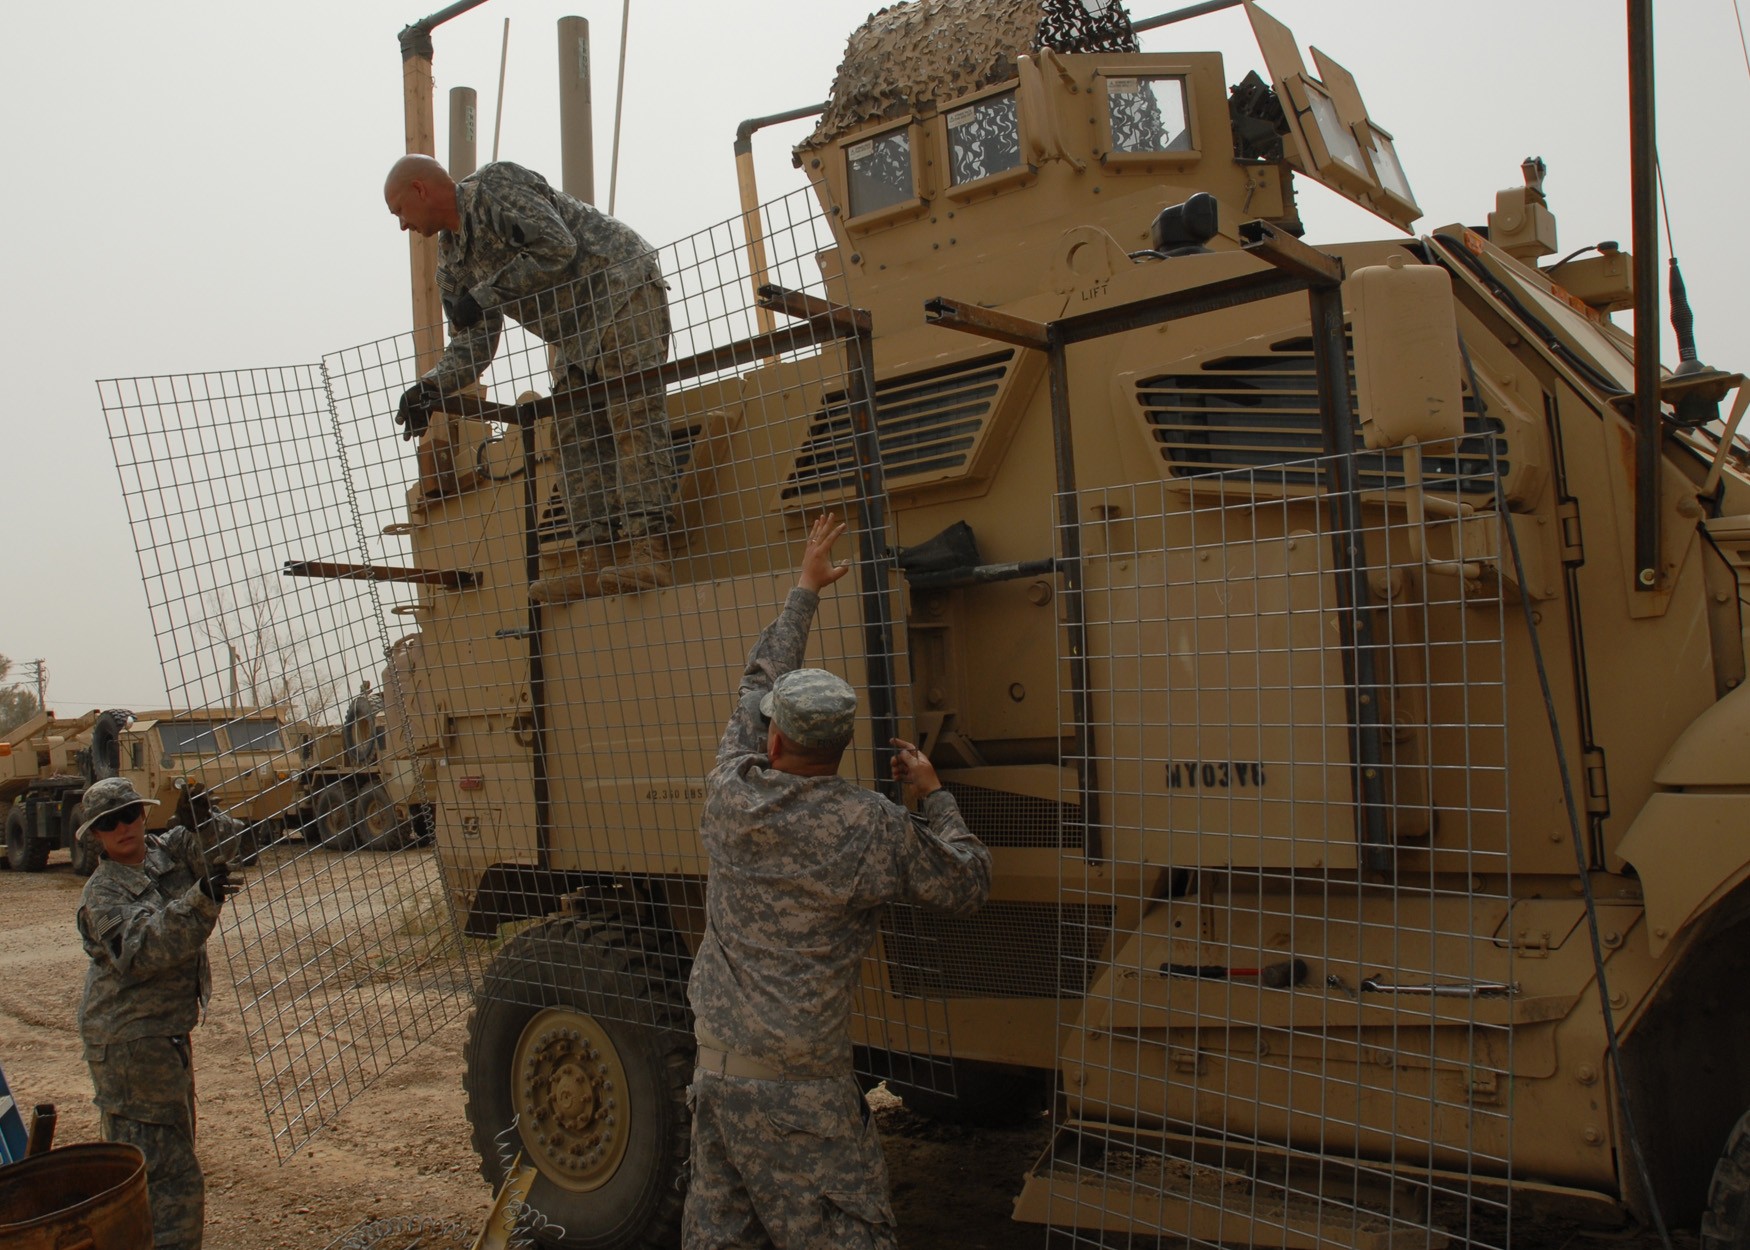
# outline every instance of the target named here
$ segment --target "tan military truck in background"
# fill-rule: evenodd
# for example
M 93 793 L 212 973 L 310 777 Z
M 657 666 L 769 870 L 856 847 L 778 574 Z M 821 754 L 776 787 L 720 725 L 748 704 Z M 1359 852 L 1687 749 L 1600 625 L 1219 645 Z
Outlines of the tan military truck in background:
M 287 761 L 282 714 L 274 709 L 243 708 L 233 713 L 95 710 L 68 721 L 43 712 L 5 736 L 0 761 L 0 803 L 6 803 L 6 863 L 17 871 L 41 871 L 53 849 L 68 849 L 75 871 L 86 876 L 96 865 L 96 847 L 73 837 L 82 819 L 78 805 L 86 786 L 103 777 L 123 775 L 158 806 L 148 808 L 148 830 L 160 831 L 179 824 L 200 832 L 207 848 L 251 863 L 261 846 L 283 835 L 285 816 L 298 791 Z

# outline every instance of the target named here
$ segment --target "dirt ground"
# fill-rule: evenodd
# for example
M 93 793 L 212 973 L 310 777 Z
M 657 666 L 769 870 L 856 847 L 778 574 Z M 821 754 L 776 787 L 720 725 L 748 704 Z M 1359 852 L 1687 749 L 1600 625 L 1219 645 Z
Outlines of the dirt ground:
M 214 950 L 214 1006 L 194 1037 L 199 1107 L 199 1148 L 208 1181 L 206 1245 L 214 1250 L 325 1250 L 369 1223 L 400 1220 L 478 1230 L 491 1202 L 470 1147 L 461 1087 L 463 1011 L 351 1102 L 328 1129 L 283 1164 L 278 1160 L 226 961 Z M 0 1063 L 21 1106 L 49 1101 L 60 1109 L 57 1145 L 96 1139 L 98 1124 L 75 1027 L 86 962 L 72 921 L 82 883 L 58 852 L 42 874 L 0 872 Z M 1050 1126 L 1044 1119 L 1018 1129 L 970 1129 L 936 1124 L 915 1116 L 882 1088 L 870 1095 L 884 1138 L 902 1241 L 909 1250 L 1005 1250 L 1046 1245 L 1045 1230 L 1008 1219 L 1025 1172 L 1045 1147 Z M 1511 1243 L 1540 1250 L 1609 1246 L 1621 1250 L 1657 1250 L 1657 1239 L 1631 1231 L 1587 1232 L 1568 1226 L 1515 1224 Z M 433 1242 L 386 1236 L 362 1243 L 393 1250 Z M 270 853 L 262 868 L 306 849 L 290 845 Z M 390 858 L 365 856 L 359 872 L 375 874 Z M 1675 1250 L 1695 1250 L 1693 1234 L 1677 1234 Z M 262 905 L 247 891 L 231 907 Z M 446 1235 L 443 1246 L 469 1244 Z
M 213 1008 L 194 1036 L 201 1155 L 208 1182 L 206 1245 L 214 1250 L 323 1250 L 365 1222 L 405 1217 L 481 1226 L 491 1200 L 469 1143 L 460 1083 L 465 1020 L 460 1015 L 347 1106 L 336 1123 L 282 1166 L 276 1156 L 225 961 L 215 948 Z M 82 884 L 58 852 L 43 873 L 0 872 L 0 1064 L 21 1106 L 50 1101 L 59 1108 L 58 1145 L 97 1139 L 98 1121 L 75 1027 L 86 962 L 72 922 Z M 873 1096 L 883 1133 L 904 1243 L 918 1250 L 1005 1250 L 1043 1245 L 1042 1230 L 1008 1220 L 1024 1172 L 1045 1146 L 1046 1123 L 1010 1130 L 969 1130 L 924 1122 L 879 1089 Z M 230 906 L 250 906 L 248 891 Z

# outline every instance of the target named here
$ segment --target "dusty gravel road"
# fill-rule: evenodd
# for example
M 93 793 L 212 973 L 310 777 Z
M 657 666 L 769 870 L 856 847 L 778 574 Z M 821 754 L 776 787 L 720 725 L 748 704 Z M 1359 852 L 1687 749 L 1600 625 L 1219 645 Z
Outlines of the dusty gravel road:
M 282 1166 L 277 1160 L 225 961 L 215 948 L 213 1008 L 195 1036 L 200 1150 L 208 1181 L 207 1246 L 212 1250 L 322 1250 L 364 1222 L 403 1215 L 480 1226 L 491 1200 L 469 1145 L 460 1078 L 464 1020 L 460 1015 L 347 1106 L 333 1126 Z M 86 963 L 72 921 L 83 880 L 73 875 L 62 852 L 42 874 L 0 872 L 0 1063 L 21 1105 L 50 1101 L 59 1107 L 59 1145 L 97 1138 L 97 1116 L 76 1034 L 76 1014 Z M 905 1245 L 914 1249 L 1041 1247 L 1042 1231 L 1007 1219 L 1024 1171 L 1044 1146 L 1045 1124 L 1017 1130 L 965 1130 L 924 1123 L 879 1090 L 877 1100 Z M 233 906 L 250 906 L 248 891 Z

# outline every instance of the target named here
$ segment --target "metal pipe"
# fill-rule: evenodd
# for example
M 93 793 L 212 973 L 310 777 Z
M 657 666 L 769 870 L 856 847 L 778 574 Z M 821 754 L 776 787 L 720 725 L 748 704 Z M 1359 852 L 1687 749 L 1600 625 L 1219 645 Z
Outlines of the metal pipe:
M 504 93 L 507 75 L 508 57 L 509 17 L 504 19 L 501 49 L 501 61 L 495 108 L 495 121 L 491 160 L 498 161 L 502 121 Z
M 1068 665 L 1073 723 L 1071 748 L 1078 762 L 1080 803 L 1078 811 L 1083 857 L 1091 862 L 1104 859 L 1106 850 L 1100 825 L 1092 731 L 1092 696 L 1086 640 L 1082 559 L 1066 344 L 1055 323 L 1050 324 L 1047 351 L 1059 529 L 1057 567 L 1063 591 L 1062 618 L 1068 641 Z
M 543 608 L 530 596 L 526 634 L 529 693 L 532 723 L 531 788 L 534 810 L 534 835 L 537 865 L 544 870 L 551 867 L 552 820 L 547 751 L 547 697 L 545 685 L 542 630 Z M 524 472 L 525 575 L 530 586 L 539 578 L 539 502 L 536 467 L 537 442 L 533 418 L 518 421 Z
M 904 572 L 906 581 L 913 590 L 937 590 L 996 583 L 1054 574 L 1059 566 L 1054 556 L 1030 561 L 980 565 L 920 573 Z
M 592 73 L 588 20 L 578 16 L 566 16 L 558 20 L 558 40 L 562 169 L 562 188 L 568 195 L 587 203 L 594 204 Z
M 1132 22 L 1132 29 L 1139 34 L 1145 31 L 1154 29 L 1237 6 L 1245 0 L 1203 0 L 1203 2 L 1195 4 L 1138 22 Z
M 616 81 L 616 97 L 610 175 L 610 188 L 609 215 L 614 214 L 617 198 L 617 179 L 623 109 L 625 73 L 630 13 L 630 0 L 624 0 L 620 33 L 619 54 Z
M 738 126 L 734 146 L 735 164 L 751 284 L 757 290 L 769 282 L 768 262 L 762 226 L 758 212 L 759 204 L 756 175 L 752 155 L 752 134 L 765 126 L 818 114 L 826 108 L 824 103 L 764 117 L 745 120 Z M 756 323 L 759 333 L 768 333 L 776 326 L 772 311 L 762 305 L 756 308 Z
M 1358 838 L 1364 870 L 1384 872 L 1392 866 L 1386 819 L 1386 793 L 1381 736 L 1380 698 L 1360 510 L 1354 439 L 1354 415 L 1350 405 L 1350 374 L 1340 286 L 1320 284 L 1308 290 L 1314 365 L 1324 449 L 1328 462 L 1326 495 L 1332 514 L 1331 540 L 1350 720 Z
M 1660 482 L 1662 427 L 1660 404 L 1660 338 L 1654 78 L 1654 53 L 1651 0 L 1628 0 L 1629 111 L 1631 170 L 1632 239 L 1635 268 L 1635 342 L 1634 381 L 1635 475 L 1634 490 L 1635 590 L 1646 594 L 1660 589 Z
M 477 92 L 471 87 L 454 87 L 449 92 L 448 170 L 452 179 L 459 181 L 474 172 L 477 167 Z
M 400 31 L 403 66 L 405 152 L 435 156 L 435 123 L 433 112 L 432 48 L 429 25 L 417 24 Z M 442 309 L 436 281 L 437 241 L 409 230 L 410 285 L 416 369 L 422 373 L 434 366 L 442 350 Z

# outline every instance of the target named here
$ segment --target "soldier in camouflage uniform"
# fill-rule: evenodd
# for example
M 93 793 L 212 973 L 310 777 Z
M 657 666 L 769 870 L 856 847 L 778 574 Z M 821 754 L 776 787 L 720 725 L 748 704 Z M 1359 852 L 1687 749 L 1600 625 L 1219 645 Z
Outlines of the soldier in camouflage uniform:
M 551 346 L 554 392 L 660 365 L 666 360 L 671 327 L 664 280 L 653 248 L 628 226 L 551 187 L 540 175 L 510 162 L 492 162 L 456 184 L 434 158 L 411 154 L 394 164 L 385 187 L 385 200 L 404 228 L 439 237 L 438 283 L 453 333 L 440 361 L 403 397 L 397 419 L 409 439 L 424 431 L 432 408 L 475 382 L 492 361 L 507 314 Z M 597 574 L 604 594 L 669 584 L 667 534 L 671 527 L 675 471 L 663 387 L 655 384 L 629 396 L 616 396 L 591 412 L 562 411 L 555 419 L 563 488 L 580 558 L 576 574 L 543 580 L 532 589 L 537 599 L 552 602 L 582 595 L 586 576 Z M 612 560 L 615 538 L 628 540 L 628 555 Z
M 830 563 L 830 548 L 846 527 L 825 515 L 811 529 L 796 588 L 753 649 L 708 784 L 701 834 L 710 858 L 706 929 L 689 982 L 700 1056 L 690 1096 L 693 1113 L 691 1169 L 683 1226 L 685 1250 L 778 1246 L 793 1250 L 873 1250 L 898 1244 L 880 1141 L 852 1071 L 850 1012 L 860 966 L 876 935 L 879 909 L 888 902 L 920 903 L 966 915 L 980 907 L 990 891 L 990 854 L 969 831 L 930 763 L 911 744 L 895 739 L 894 777 L 910 784 L 921 800 L 922 822 L 886 798 L 837 775 L 841 756 L 852 735 L 857 695 L 843 679 L 820 669 L 799 669 L 820 591 L 849 571 Z
M 84 887 L 76 922 L 90 962 L 78 1023 L 106 1141 L 132 1143 L 144 1152 L 156 1250 L 199 1250 L 204 1216 L 204 1178 L 194 1149 L 195 1115 L 190 1034 L 211 994 L 211 981 L 205 946 L 224 902 L 242 887 L 222 860 L 209 864 L 195 835 L 180 826 L 158 836 L 146 832 L 145 800 L 125 777 L 100 780 L 86 791 L 82 804 L 87 817 L 77 835 L 94 834 L 104 856 Z

